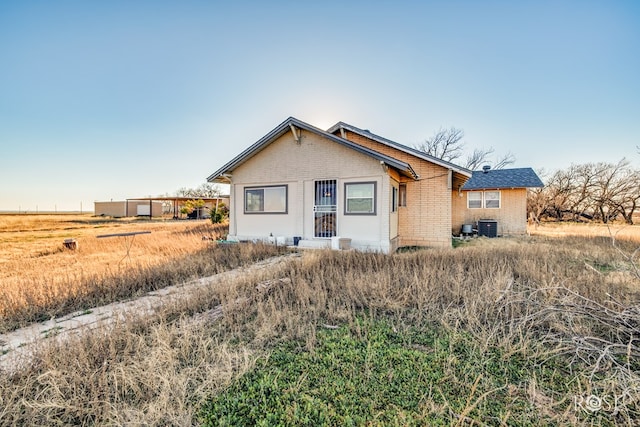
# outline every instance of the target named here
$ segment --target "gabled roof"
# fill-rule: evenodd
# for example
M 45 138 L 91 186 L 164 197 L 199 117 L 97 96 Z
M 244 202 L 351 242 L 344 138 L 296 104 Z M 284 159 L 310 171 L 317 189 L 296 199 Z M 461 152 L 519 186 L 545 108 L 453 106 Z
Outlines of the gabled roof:
M 530 168 L 516 168 L 512 169 L 499 169 L 483 171 L 474 171 L 471 178 L 462 186 L 461 190 L 499 189 L 504 188 L 523 188 L 544 187 L 543 183 L 534 171 Z
M 418 176 L 409 164 L 385 155 L 329 133 L 297 119 L 293 117 L 289 117 L 274 129 L 207 178 L 207 181 L 211 182 L 224 180 L 225 175 L 231 172 L 265 147 L 280 137 L 288 132 L 292 132 L 291 126 L 296 128 L 305 130 L 316 134 L 382 162 L 396 169 L 405 175 L 417 180 Z
M 344 129 L 373 140 L 380 143 L 404 152 L 454 171 L 468 177 L 472 176 L 472 171 L 452 163 L 427 154 L 423 152 L 372 133 L 370 131 L 361 129 L 343 122 L 339 122 L 326 131 L 329 133 L 333 133 L 340 129 Z

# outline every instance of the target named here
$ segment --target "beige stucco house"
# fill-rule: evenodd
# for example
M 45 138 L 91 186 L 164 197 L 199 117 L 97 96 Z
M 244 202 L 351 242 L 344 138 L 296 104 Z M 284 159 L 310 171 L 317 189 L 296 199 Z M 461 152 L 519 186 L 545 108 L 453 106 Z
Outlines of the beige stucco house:
M 342 122 L 325 131 L 294 118 L 289 118 L 207 178 L 208 182 L 230 184 L 230 225 L 228 240 L 268 240 L 307 247 L 330 247 L 347 241 L 352 248 L 390 253 L 402 246 L 450 247 L 452 230 L 467 218 L 454 213 L 456 199 L 452 195 L 461 192 L 465 183 L 473 176 L 471 171 Z

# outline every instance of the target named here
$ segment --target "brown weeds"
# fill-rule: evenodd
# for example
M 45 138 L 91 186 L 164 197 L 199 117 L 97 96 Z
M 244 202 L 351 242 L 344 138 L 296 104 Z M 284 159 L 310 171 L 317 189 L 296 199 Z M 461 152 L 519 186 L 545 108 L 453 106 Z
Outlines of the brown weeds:
M 256 253 L 252 255 L 243 253 L 247 248 L 231 247 L 214 252 L 215 240 L 226 236 L 227 226 L 198 221 L 110 220 L 88 216 L 17 216 L 0 216 L 0 242 L 3 246 L 0 257 L 0 332 L 5 332 L 30 323 L 138 295 L 195 277 L 213 274 L 251 261 L 251 256 L 257 259 L 268 255 Z M 79 245 L 77 250 L 63 249 L 62 242 L 68 236 L 76 237 Z M 103 238 L 97 238 L 101 235 L 124 233 L 143 230 L 152 232 L 148 234 Z M 248 261 L 242 258 L 249 255 Z
M 295 339 L 313 351 L 317 328 L 349 324 L 358 331 L 358 316 L 389 319 L 397 329 L 418 325 L 435 325 L 456 334 L 471 336 L 479 349 L 499 349 L 505 358 L 513 355 L 540 360 L 557 356 L 566 358 L 566 380 L 574 389 L 628 396 L 614 419 L 630 423 L 638 414 L 639 361 L 639 280 L 609 241 L 595 238 L 559 240 L 552 237 L 481 241 L 453 250 L 427 250 L 392 255 L 351 252 L 306 252 L 302 258 L 229 281 L 173 306 L 154 318 L 133 318 L 106 332 L 96 332 L 61 346 L 45 346 L 38 354 L 37 362 L 12 376 L 0 377 L 0 418 L 2 424 L 154 424 L 192 425 L 200 403 L 251 367 L 257 355 L 264 354 L 278 342 Z M 571 396 L 552 394 L 533 378 L 523 383 L 508 384 L 508 394 L 530 400 L 545 416 L 559 424 L 580 422 L 569 408 Z M 472 408 L 485 398 L 469 385 L 468 408 Z M 223 317 L 189 316 L 217 309 Z M 467 412 L 452 415 L 452 422 L 466 422 Z M 449 378 L 463 384 L 466 378 Z M 248 252 L 237 257 L 256 257 Z

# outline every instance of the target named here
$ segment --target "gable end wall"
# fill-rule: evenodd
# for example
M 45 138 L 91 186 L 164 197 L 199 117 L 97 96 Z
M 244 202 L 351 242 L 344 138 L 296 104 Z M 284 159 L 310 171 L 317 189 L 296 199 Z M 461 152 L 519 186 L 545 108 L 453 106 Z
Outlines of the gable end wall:
M 272 142 L 232 171 L 232 193 L 230 223 L 230 235 L 240 239 L 261 239 L 270 236 L 285 236 L 289 242 L 297 235 L 305 239 L 314 239 L 314 180 L 336 179 L 338 187 L 337 230 L 338 236 L 352 239 L 352 247 L 387 252 L 393 249 L 390 234 L 390 206 L 391 180 L 388 173 L 377 160 L 311 132 L 301 130 L 301 143 L 296 143 L 290 131 Z M 243 203 L 245 186 L 288 185 L 288 212 L 284 214 L 245 214 Z M 376 215 L 344 215 L 344 185 L 351 182 L 377 182 Z

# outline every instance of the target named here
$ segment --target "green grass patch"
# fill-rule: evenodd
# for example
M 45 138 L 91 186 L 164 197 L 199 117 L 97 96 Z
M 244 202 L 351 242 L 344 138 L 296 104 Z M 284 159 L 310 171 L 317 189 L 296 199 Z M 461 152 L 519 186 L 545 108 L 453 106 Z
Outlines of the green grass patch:
M 43 334 L 45 338 L 53 337 L 54 336 L 58 335 L 63 328 L 64 327 L 59 326 L 55 326 L 55 327 L 45 330 L 41 331 L 41 334 Z
M 497 425 L 503 423 L 522 425 L 548 424 L 555 408 L 548 408 L 548 415 L 538 411 L 526 391 L 532 375 L 552 393 L 567 394 L 565 373 L 560 364 L 552 361 L 536 366 L 535 362 L 516 356 L 505 356 L 496 351 L 481 351 L 470 336 L 444 331 L 436 327 L 404 329 L 398 332 L 386 321 L 362 321 L 350 329 L 345 327 L 335 330 L 322 329 L 317 332 L 317 342 L 313 351 L 304 350 L 299 343 L 291 342 L 280 345 L 268 357 L 257 362 L 255 369 L 241 377 L 222 393 L 214 397 L 200 412 L 203 425 L 310 425 L 445 425 L 460 421 Z
M 612 264 L 605 262 L 601 262 L 592 260 L 588 260 L 584 262 L 595 270 L 600 272 L 604 274 L 619 270 L 620 269 L 616 266 Z
M 83 310 L 73 314 L 71 317 L 74 318 L 79 317 L 93 313 L 93 310 L 89 309 L 84 309 L 86 310 Z
M 400 254 L 405 253 L 410 253 L 417 252 L 429 249 L 428 247 L 424 246 L 402 246 L 397 249 L 396 253 Z

